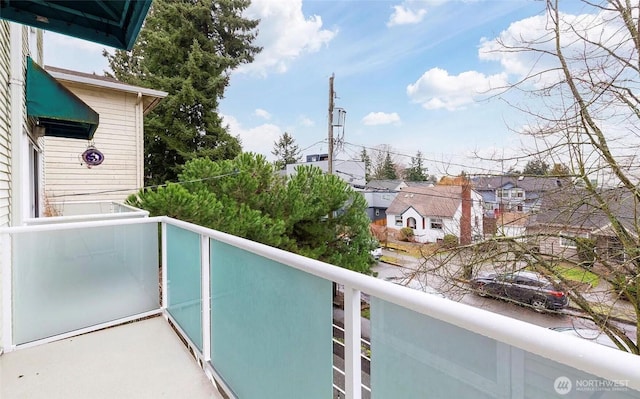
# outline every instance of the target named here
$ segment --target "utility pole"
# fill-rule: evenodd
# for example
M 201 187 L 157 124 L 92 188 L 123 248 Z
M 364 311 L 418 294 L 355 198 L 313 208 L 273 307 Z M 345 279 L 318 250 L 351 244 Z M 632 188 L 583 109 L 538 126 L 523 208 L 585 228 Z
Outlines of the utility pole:
M 328 119 L 328 173 L 330 176 L 333 172 L 333 154 L 334 150 L 333 129 L 333 123 L 334 101 L 335 94 L 334 91 L 334 75 L 333 72 L 329 80 L 329 96 Z

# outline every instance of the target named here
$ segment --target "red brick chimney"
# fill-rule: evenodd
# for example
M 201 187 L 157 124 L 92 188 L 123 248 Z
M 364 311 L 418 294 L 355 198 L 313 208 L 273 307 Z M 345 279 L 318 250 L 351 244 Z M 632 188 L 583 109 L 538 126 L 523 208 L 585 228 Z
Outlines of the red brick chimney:
M 468 178 L 464 178 L 466 179 L 462 183 L 462 190 L 461 194 L 462 200 L 462 213 L 460 223 L 460 245 L 467 245 L 471 244 L 472 240 L 471 219 L 471 209 L 472 205 L 471 194 L 471 184 Z

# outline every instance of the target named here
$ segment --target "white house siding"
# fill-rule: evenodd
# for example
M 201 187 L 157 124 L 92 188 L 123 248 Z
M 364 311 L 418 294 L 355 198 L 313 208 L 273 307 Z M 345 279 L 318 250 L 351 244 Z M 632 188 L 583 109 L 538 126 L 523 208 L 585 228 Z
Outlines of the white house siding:
M 398 230 L 404 227 L 408 227 L 408 220 L 413 217 L 416 221 L 416 227 L 414 230 L 414 240 L 421 243 L 434 242 L 443 239 L 445 234 L 452 234 L 459 237 L 460 233 L 460 227 L 458 222 L 461 212 L 460 208 L 457 210 L 454 219 L 442 217 L 443 227 L 442 229 L 431 229 L 431 218 L 427 217 L 423 218 L 415 209 L 410 208 L 402 214 L 402 226 L 396 224 L 396 215 L 387 215 L 387 226 Z M 423 226 L 423 219 L 424 221 L 424 229 Z
M 5 21 L 0 21 L 0 54 L 0 226 L 9 226 L 10 204 L 10 156 L 11 152 L 10 147 L 10 139 L 11 135 L 10 126 L 11 107 L 9 82 L 10 66 L 10 34 L 9 23 Z
M 471 190 L 471 197 L 472 201 L 471 210 L 471 223 L 472 237 L 474 241 L 477 239 L 481 239 L 484 235 L 483 217 L 484 213 L 484 201 L 482 195 L 478 192 L 474 190 Z
M 140 189 L 144 183 L 140 167 L 143 163 L 141 146 L 142 132 L 136 127 L 141 127 L 141 108 L 136 106 L 137 96 L 132 93 L 80 85 L 66 82 L 61 82 L 100 115 L 100 122 L 93 141 L 96 148 L 104 154 L 105 160 L 101 165 L 90 168 L 83 164 L 81 154 L 86 150 L 89 143 L 83 140 L 46 137 L 45 182 L 45 196 L 50 203 L 65 203 L 83 201 L 112 201 L 123 202 L 128 195 Z
M 0 226 L 9 226 L 10 204 L 9 198 L 10 192 L 9 188 L 10 176 L 10 117 L 11 113 L 10 102 L 9 76 L 10 66 L 10 52 L 9 23 L 5 21 L 0 21 L 0 64 Z M 0 347 L 2 346 L 4 329 L 3 324 L 4 294 L 3 286 L 2 264 L 0 264 Z M 4 242 L 0 248 L 0 259 L 6 259 L 5 252 L 7 249 Z

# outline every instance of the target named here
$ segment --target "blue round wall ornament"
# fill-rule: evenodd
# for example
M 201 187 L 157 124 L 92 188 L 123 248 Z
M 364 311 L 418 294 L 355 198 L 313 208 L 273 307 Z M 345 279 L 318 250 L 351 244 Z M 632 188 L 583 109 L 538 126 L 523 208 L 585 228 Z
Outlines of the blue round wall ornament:
M 98 166 L 104 161 L 104 157 L 103 153 L 98 150 L 95 146 L 91 145 L 82 153 L 82 158 L 86 165 L 90 168 L 93 166 Z

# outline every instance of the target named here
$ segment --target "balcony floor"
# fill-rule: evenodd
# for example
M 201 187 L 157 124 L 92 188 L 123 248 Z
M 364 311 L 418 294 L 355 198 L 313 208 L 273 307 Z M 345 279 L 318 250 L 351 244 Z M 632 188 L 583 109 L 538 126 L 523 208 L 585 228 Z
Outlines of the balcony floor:
M 14 351 L 0 356 L 0 398 L 45 398 L 49 399 L 100 398 L 222 398 L 163 317 L 157 317 L 30 348 Z

